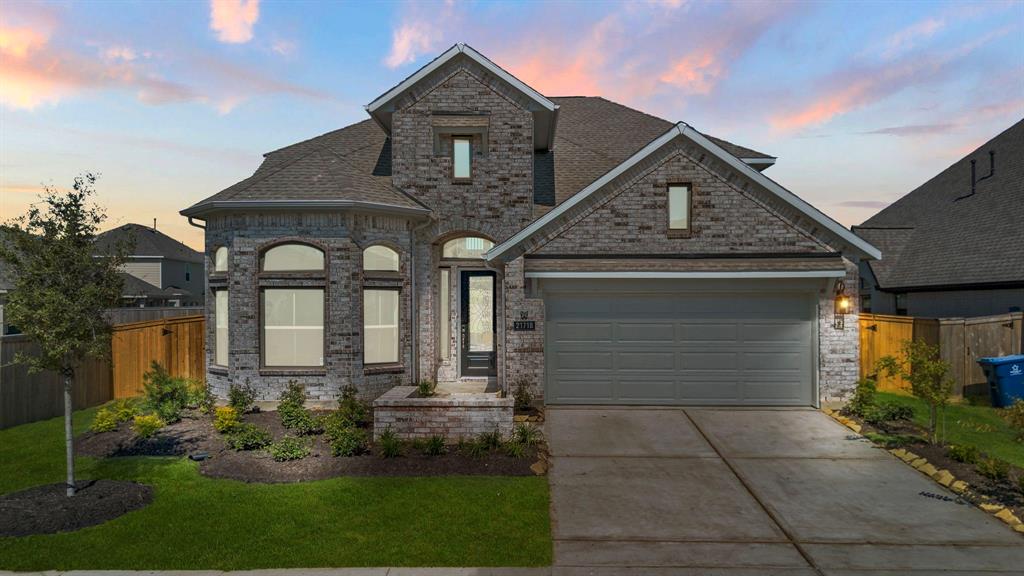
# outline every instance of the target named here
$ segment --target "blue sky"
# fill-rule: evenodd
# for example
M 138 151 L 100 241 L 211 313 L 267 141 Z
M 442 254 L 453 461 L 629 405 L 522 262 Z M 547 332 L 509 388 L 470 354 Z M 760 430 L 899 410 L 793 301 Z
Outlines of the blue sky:
M 467 42 L 546 95 L 599 95 L 779 157 L 767 174 L 844 224 L 860 222 L 1024 117 L 1024 2 L 741 2 L 378 2 L 374 3 L 225 1 L 33 3 L 8 0 L 0 5 L 0 215 L 5 219 L 23 212 L 44 184 L 67 186 L 80 171 L 99 171 L 101 199 L 111 217 L 107 226 L 158 219 L 158 227 L 198 248 L 202 237 L 177 211 L 249 175 L 259 163 L 262 153 L 366 118 L 363 106 L 455 42 Z

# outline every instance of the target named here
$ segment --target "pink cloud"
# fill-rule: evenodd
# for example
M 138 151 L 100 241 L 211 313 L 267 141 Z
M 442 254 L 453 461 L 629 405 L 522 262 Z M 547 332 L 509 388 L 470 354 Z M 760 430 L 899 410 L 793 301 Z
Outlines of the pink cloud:
M 790 131 L 823 124 L 839 116 L 871 105 L 909 88 L 933 82 L 950 65 L 963 59 L 977 49 L 993 40 L 1010 32 L 1013 28 L 1005 27 L 952 50 L 928 55 L 913 55 L 876 65 L 853 65 L 836 71 L 829 75 L 810 100 L 792 109 L 774 114 L 768 119 L 773 128 L 784 131 Z
M 253 37 L 253 28 L 259 17 L 259 0 L 210 0 L 210 27 L 217 35 L 219 41 L 227 43 L 248 43 Z
M 419 55 L 433 50 L 439 39 L 439 35 L 430 23 L 422 21 L 406 22 L 393 31 L 391 49 L 384 61 L 385 65 L 390 68 L 396 68 L 414 61 Z

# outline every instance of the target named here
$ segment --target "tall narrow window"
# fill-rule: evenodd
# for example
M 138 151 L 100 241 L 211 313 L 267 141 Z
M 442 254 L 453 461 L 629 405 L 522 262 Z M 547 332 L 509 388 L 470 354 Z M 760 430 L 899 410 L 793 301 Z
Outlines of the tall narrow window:
M 263 325 L 264 365 L 270 367 L 320 367 L 324 365 L 324 289 L 286 289 L 268 288 L 263 290 Z
M 186 262 L 185 267 L 185 281 L 188 282 L 191 280 L 191 264 Z
M 223 246 L 216 249 L 214 257 L 214 272 L 227 272 L 228 266 L 228 248 Z
M 215 292 L 214 314 L 215 320 L 215 346 L 214 363 L 220 366 L 228 366 L 229 360 L 229 294 L 227 290 L 219 290 Z
M 391 289 L 364 289 L 364 364 L 397 363 L 399 356 L 399 291 Z
M 440 292 L 439 296 L 440 302 L 439 318 L 440 322 L 439 341 L 440 357 L 445 360 L 449 359 L 450 355 L 451 319 L 450 314 L 451 310 L 450 305 L 450 270 L 446 269 L 440 269 Z
M 668 189 L 669 230 L 688 230 L 690 226 L 690 187 L 687 185 L 670 185 Z
M 453 179 L 471 179 L 471 139 L 467 137 L 453 137 Z

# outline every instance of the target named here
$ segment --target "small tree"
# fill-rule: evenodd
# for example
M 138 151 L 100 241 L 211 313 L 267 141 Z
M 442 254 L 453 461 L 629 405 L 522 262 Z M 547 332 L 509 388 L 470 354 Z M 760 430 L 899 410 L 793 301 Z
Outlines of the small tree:
M 886 373 L 891 377 L 900 376 L 910 384 L 910 391 L 912 395 L 925 402 L 929 408 L 929 434 L 931 443 L 937 443 L 938 411 L 948 405 L 954 386 L 954 381 L 949 374 L 950 367 L 948 363 L 940 359 L 939 347 L 930 345 L 922 340 L 903 342 L 899 357 L 885 356 L 878 361 L 877 371 Z
M 104 313 L 106 309 L 117 305 L 122 291 L 122 280 L 118 272 L 126 257 L 128 246 L 121 244 L 102 254 L 97 252 L 95 242 L 98 227 L 105 219 L 105 213 L 90 200 L 95 194 L 96 175 L 85 174 L 76 178 L 72 190 L 64 192 L 48 186 L 38 202 L 32 205 L 27 213 L 3 224 L 0 258 L 8 263 L 14 280 L 14 288 L 9 292 L 5 312 L 12 323 L 39 344 L 39 354 L 33 355 L 19 354 L 14 361 L 27 365 L 31 373 L 48 370 L 61 374 L 64 380 L 64 406 L 68 496 L 75 495 L 74 460 L 72 420 L 72 393 L 76 366 L 87 357 L 105 357 L 109 355 L 110 327 Z

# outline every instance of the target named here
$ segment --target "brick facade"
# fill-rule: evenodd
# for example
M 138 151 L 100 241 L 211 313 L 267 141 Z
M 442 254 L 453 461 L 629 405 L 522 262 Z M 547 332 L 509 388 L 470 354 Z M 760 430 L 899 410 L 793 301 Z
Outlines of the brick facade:
M 392 389 L 374 401 L 374 440 L 389 428 L 400 438 L 413 439 L 441 436 L 450 441 L 475 438 L 483 433 L 498 431 L 504 439 L 511 436 L 513 427 L 513 403 L 511 398 L 464 398 L 442 397 L 420 398 L 415 396 L 416 388 L 411 386 L 400 386 Z
M 525 278 L 523 254 L 504 264 L 479 261 L 441 261 L 441 245 L 448 239 L 475 234 L 499 243 L 533 222 L 534 125 L 525 97 L 469 59 L 456 59 L 441 67 L 400 97 L 392 116 L 391 169 L 393 184 L 433 211 L 429 219 L 350 212 L 240 212 L 207 219 L 206 244 L 207 270 L 213 271 L 213 252 L 222 245 L 230 248 L 227 274 L 209 273 L 208 288 L 230 290 L 230 350 L 228 367 L 214 367 L 214 298 L 207 298 L 208 378 L 216 395 L 224 398 L 231 383 L 250 383 L 263 401 L 274 401 L 290 380 L 302 381 L 313 399 L 330 404 L 345 385 L 354 385 L 365 399 L 377 398 L 393 387 L 415 384 L 415 379 L 453 380 L 458 378 L 458 271 L 469 269 L 493 270 L 496 275 L 498 381 L 509 392 L 521 383 L 542 397 L 544 388 L 544 302 Z M 666 146 L 566 214 L 548 232 L 524 243 L 525 254 L 613 254 L 826 253 L 843 251 L 824 242 L 814 221 L 691 143 L 679 141 Z M 315 370 L 273 370 L 261 368 L 259 290 L 275 286 L 322 286 L 326 294 L 324 368 Z M 858 339 L 856 315 L 848 316 L 845 331 L 833 328 L 831 290 L 821 291 L 818 333 L 819 385 L 822 399 L 842 398 L 853 385 L 858 373 Z M 371 285 L 400 289 L 400 363 L 392 366 L 364 367 L 362 357 L 362 289 Z M 273 243 L 291 239 L 311 243 L 326 251 L 327 269 L 321 277 L 259 275 L 259 254 Z M 671 237 L 667 232 L 667 184 L 688 182 L 692 187 L 692 223 L 688 238 Z M 362 249 L 375 244 L 385 244 L 400 253 L 401 269 L 396 277 L 367 277 L 362 270 Z M 472 135 L 474 144 L 472 181 L 452 183 L 449 142 L 461 129 Z M 451 339 L 439 344 L 440 269 L 451 270 L 449 298 Z M 858 283 L 856 264 L 847 260 L 847 291 L 855 300 Z M 536 322 L 534 331 L 513 331 L 511 325 L 522 317 Z

